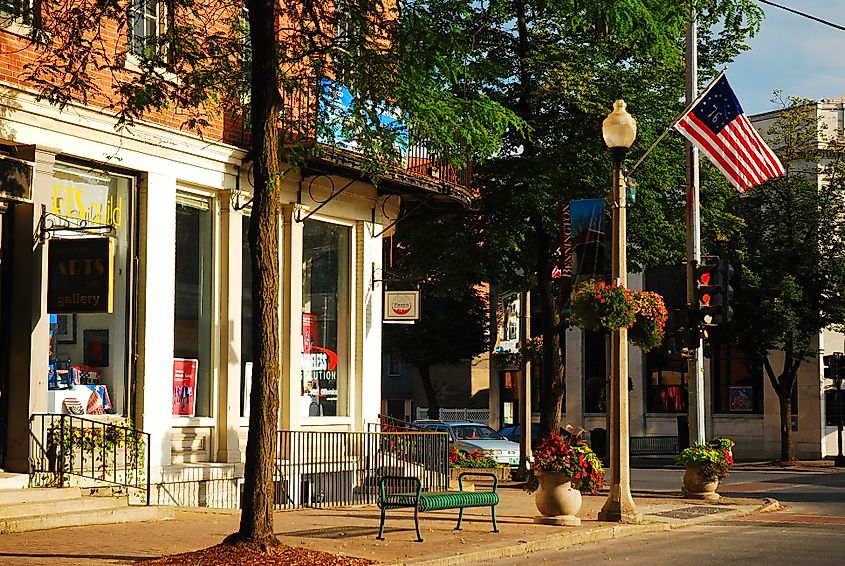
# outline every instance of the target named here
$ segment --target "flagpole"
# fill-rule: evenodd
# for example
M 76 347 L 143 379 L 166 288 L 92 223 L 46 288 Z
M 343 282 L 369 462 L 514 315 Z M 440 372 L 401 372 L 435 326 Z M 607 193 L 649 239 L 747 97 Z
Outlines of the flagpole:
M 626 173 L 631 176 L 638 167 L 658 144 L 680 121 L 710 90 L 713 86 L 726 72 L 726 68 L 723 67 L 720 71 L 701 92 L 691 101 L 671 124 L 667 126 L 658 138 L 649 146 L 645 152 Z M 689 102 L 689 92 L 687 92 L 687 99 Z
M 686 218 L 687 234 L 687 301 L 689 307 L 693 306 L 696 300 L 694 277 L 695 267 L 699 264 L 701 256 L 699 172 L 699 151 L 688 139 L 686 143 L 687 167 Z M 701 336 L 697 334 L 691 335 L 688 363 L 688 412 L 689 440 L 699 443 L 705 443 L 705 424 L 704 373 Z M 686 44 L 686 96 L 688 107 L 682 117 L 707 93 L 718 78 L 724 74 L 724 68 L 702 93 L 698 95 L 697 50 L 697 18 L 695 8 L 692 6 L 690 24 L 687 31 Z M 689 320 L 687 331 L 693 326 Z M 680 436 L 686 431 L 679 431 Z

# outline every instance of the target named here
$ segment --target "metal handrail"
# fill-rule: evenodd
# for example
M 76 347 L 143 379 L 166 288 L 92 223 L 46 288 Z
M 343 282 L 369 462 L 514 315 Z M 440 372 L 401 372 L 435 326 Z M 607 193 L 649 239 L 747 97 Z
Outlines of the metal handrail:
M 145 504 L 150 505 L 150 435 L 129 425 L 117 424 L 74 415 L 40 413 L 31 415 L 29 424 L 30 442 L 30 481 L 31 485 L 63 487 L 70 484 L 71 477 L 87 479 L 98 485 L 110 485 L 143 490 L 145 494 Z

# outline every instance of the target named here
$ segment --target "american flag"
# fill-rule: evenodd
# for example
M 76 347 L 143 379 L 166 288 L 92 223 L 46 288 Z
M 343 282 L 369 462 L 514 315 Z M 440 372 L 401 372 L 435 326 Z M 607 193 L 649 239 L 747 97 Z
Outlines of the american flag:
M 771 178 L 779 177 L 785 173 L 783 165 L 754 128 L 742 109 L 725 76 L 721 74 L 693 107 L 679 119 L 675 126 L 680 133 L 701 150 L 738 190 L 745 191 Z

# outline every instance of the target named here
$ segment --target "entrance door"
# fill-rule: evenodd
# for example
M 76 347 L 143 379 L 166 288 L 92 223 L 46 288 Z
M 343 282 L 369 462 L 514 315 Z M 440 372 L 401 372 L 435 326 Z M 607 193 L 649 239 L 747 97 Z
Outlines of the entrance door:
M 8 295 L 9 267 L 11 263 L 8 258 L 11 240 L 11 222 L 12 214 L 5 214 L 8 205 L 0 200 L 0 469 L 5 468 L 6 460 L 8 428 L 9 345 L 9 330 L 8 326 L 10 302 Z

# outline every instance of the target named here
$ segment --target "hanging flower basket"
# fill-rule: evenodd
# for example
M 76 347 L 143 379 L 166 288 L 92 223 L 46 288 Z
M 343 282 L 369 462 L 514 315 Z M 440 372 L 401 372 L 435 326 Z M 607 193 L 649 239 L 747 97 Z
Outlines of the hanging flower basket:
M 668 313 L 663 300 L 659 294 L 648 291 L 637 291 L 632 293 L 636 311 L 634 323 L 628 331 L 628 338 L 644 351 L 650 351 L 661 344 L 665 335 L 665 325 L 668 317 Z
M 573 295 L 571 306 L 571 324 L 590 330 L 613 330 L 630 327 L 635 321 L 636 309 L 631 292 L 626 288 L 615 285 L 609 285 L 601 281 L 590 280 L 578 286 Z
M 542 355 L 543 340 L 541 336 L 537 336 L 529 339 L 524 346 L 517 343 L 517 351 L 506 350 L 499 346 L 492 353 L 494 362 L 497 368 L 501 369 L 518 366 L 525 362 L 540 359 Z

